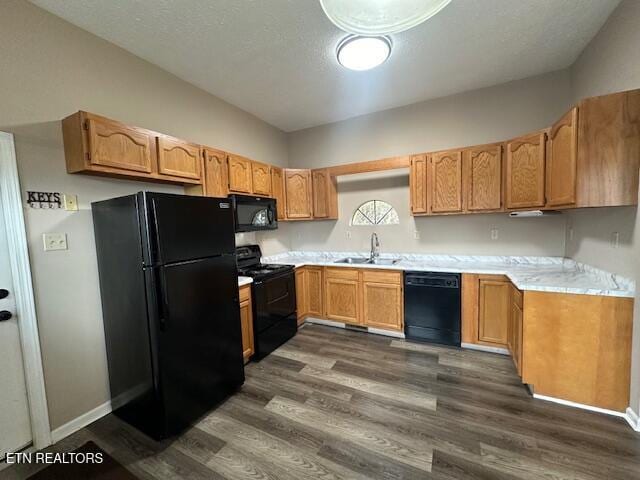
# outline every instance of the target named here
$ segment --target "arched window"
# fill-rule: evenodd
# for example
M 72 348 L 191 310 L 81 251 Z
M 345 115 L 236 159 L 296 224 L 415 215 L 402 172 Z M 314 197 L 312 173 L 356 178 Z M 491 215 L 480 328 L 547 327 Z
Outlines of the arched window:
M 382 225 L 395 225 L 399 224 L 399 218 L 397 212 L 393 206 L 386 202 L 378 200 L 371 200 L 364 203 L 357 208 L 354 213 L 351 220 L 351 224 L 355 226 Z

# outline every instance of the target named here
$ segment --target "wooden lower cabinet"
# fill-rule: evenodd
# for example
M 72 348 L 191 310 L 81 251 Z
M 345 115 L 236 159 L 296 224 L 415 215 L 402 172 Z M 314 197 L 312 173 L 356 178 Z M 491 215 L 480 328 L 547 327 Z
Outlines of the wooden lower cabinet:
M 365 326 L 383 329 L 396 330 L 402 330 L 404 313 L 403 305 L 404 301 L 403 296 L 402 272 L 383 272 L 362 270 L 363 283 L 362 287 L 363 301 L 363 323 Z
M 322 318 L 324 314 L 323 287 L 323 267 L 315 266 L 307 266 L 305 269 L 305 281 L 306 297 L 307 315 L 315 317 Z
M 523 328 L 522 293 L 515 287 L 511 284 L 510 301 L 510 313 L 508 335 L 508 347 L 519 376 L 522 376 L 522 334 Z
M 306 283 L 306 267 L 298 267 L 295 271 L 296 302 L 297 320 L 299 325 L 303 323 L 308 314 Z
M 350 324 L 362 324 L 360 307 L 361 287 L 361 283 L 359 279 L 359 271 L 356 269 L 327 267 L 325 270 L 325 315 L 327 319 Z
M 511 283 L 507 278 L 501 275 L 489 275 L 463 274 L 462 279 L 462 342 L 506 349 L 508 348 L 509 332 L 509 324 L 511 311 L 510 294 Z
M 252 309 L 251 290 L 250 284 L 240 287 L 239 293 L 240 299 L 240 315 L 242 335 L 242 345 L 244 362 L 247 363 L 255 351 L 254 346 L 253 317 Z

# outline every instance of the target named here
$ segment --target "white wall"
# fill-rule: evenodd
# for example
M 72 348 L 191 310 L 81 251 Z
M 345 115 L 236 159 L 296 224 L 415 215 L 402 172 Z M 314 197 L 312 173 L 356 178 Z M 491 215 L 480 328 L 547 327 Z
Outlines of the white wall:
M 574 99 L 640 88 L 640 59 L 638 51 L 640 44 L 640 2 L 636 0 L 623 0 L 571 68 Z M 623 208 L 597 209 L 572 213 L 568 220 L 574 231 L 574 239 L 567 242 L 567 254 L 579 260 L 630 276 L 640 283 L 640 218 L 635 207 Z M 640 413 L 640 302 L 635 301 L 631 397 L 631 408 Z M 613 249 L 610 243 L 612 232 L 620 232 L 620 248 Z
M 287 160 L 286 136 L 280 131 L 244 112 L 190 85 L 138 58 L 22 0 L 3 0 L 0 17 L 0 90 L 2 97 L 0 108 L 0 129 L 15 133 L 21 189 L 64 192 L 78 195 L 80 211 L 76 213 L 52 210 L 25 210 L 51 424 L 54 429 L 109 400 L 103 331 L 90 202 L 143 190 L 182 192 L 182 187 L 67 174 L 65 168 L 60 119 L 82 109 L 275 164 L 285 165 Z M 43 232 L 66 232 L 70 249 L 60 252 L 42 252 Z
M 289 163 L 296 167 L 318 167 L 504 140 L 550 125 L 568 109 L 572 101 L 569 72 L 562 71 L 368 115 L 345 121 L 289 133 Z M 526 219 L 510 219 L 504 214 L 415 218 L 409 215 L 408 171 L 399 173 L 383 174 L 373 178 L 361 175 L 341 177 L 338 188 L 340 215 L 337 221 L 299 222 L 290 226 L 292 249 L 308 249 L 367 250 L 371 228 L 348 226 L 352 213 L 359 204 L 371 199 L 388 200 L 399 212 L 402 221 L 398 227 L 381 227 L 379 231 L 384 249 L 388 251 L 472 254 L 541 255 L 565 255 L 565 217 Z M 490 240 L 491 228 L 498 228 L 499 240 Z M 414 231 L 419 231 L 419 239 L 414 238 Z

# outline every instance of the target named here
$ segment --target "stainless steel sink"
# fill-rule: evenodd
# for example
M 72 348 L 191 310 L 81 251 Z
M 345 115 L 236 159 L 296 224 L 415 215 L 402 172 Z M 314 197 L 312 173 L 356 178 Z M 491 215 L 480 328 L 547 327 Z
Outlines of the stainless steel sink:
M 380 258 L 376 258 L 376 259 L 368 261 L 367 263 L 378 265 L 394 265 L 401 260 L 399 259 Z
M 349 257 L 334 261 L 334 263 L 351 264 L 364 264 L 387 265 L 393 265 L 400 261 L 400 259 L 378 258 L 372 260 L 372 259 L 361 257 Z
M 369 258 L 359 257 L 348 257 L 338 260 L 337 259 L 334 263 L 355 264 L 363 264 L 370 263 L 370 259 Z

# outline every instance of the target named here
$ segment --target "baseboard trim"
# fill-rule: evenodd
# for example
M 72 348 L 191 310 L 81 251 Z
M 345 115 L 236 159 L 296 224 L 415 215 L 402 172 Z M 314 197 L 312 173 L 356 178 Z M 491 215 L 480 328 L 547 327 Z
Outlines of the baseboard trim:
M 630 407 L 629 406 L 626 410 L 626 415 L 625 417 L 630 426 L 636 431 L 640 432 L 640 416 Z
M 463 348 L 480 351 L 505 355 L 510 355 L 509 351 L 506 349 L 498 347 L 494 347 L 476 344 L 462 342 L 461 347 Z
M 59 427 L 52 431 L 51 434 L 52 442 L 56 443 L 61 440 L 83 428 L 106 415 L 112 412 L 111 400 L 110 400 L 87 412 Z
M 311 317 L 307 317 L 304 322 L 307 323 L 321 325 L 345 329 L 350 329 L 353 331 L 358 331 L 364 333 L 368 333 L 391 337 L 404 339 L 405 337 L 404 333 L 400 332 L 370 327 L 365 327 L 353 326 L 356 328 L 350 328 L 350 325 L 345 324 L 345 323 Z
M 588 405 L 570 401 L 547 396 L 534 393 L 533 397 L 542 400 L 560 404 L 567 406 L 609 415 L 624 418 L 628 420 L 626 412 L 621 412 Z

